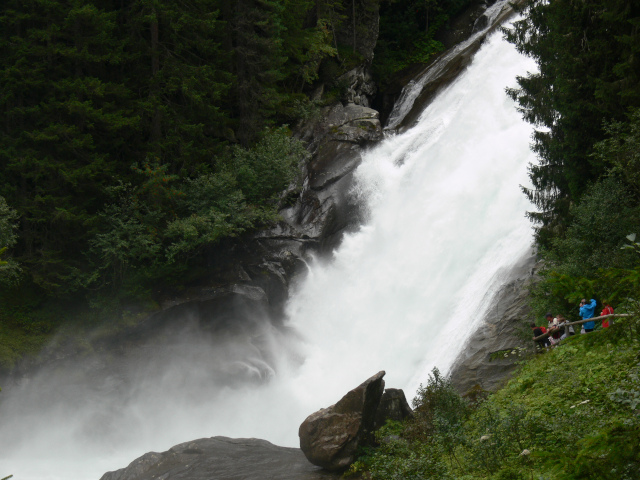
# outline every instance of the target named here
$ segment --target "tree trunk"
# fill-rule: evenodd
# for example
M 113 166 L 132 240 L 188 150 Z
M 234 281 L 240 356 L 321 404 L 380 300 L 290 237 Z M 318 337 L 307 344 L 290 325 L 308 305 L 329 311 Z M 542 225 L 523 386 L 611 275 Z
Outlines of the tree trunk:
M 152 18 L 150 27 L 151 41 L 151 55 L 152 77 L 155 77 L 159 72 L 159 27 L 156 9 L 152 9 Z M 153 142 L 159 141 L 161 134 L 161 114 L 157 104 L 159 100 L 157 92 L 158 88 L 154 80 L 152 80 L 153 84 L 151 95 L 155 102 L 154 113 L 151 126 L 150 139 Z
M 353 38 L 353 52 L 355 55 L 356 51 L 356 13 L 355 0 L 352 0 L 352 18 Z

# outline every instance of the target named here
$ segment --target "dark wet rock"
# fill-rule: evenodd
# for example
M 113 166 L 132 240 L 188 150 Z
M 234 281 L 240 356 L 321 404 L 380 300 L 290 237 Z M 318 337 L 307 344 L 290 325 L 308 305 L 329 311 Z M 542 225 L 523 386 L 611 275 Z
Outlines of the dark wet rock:
M 399 131 L 403 131 L 412 127 L 426 107 L 433 99 L 439 91 L 453 82 L 464 69 L 468 66 L 488 35 L 493 32 L 506 20 L 515 14 L 509 2 L 504 2 L 502 9 L 488 28 L 482 32 L 478 31 L 475 36 L 470 37 L 474 24 L 478 26 L 486 20 L 485 28 L 488 24 L 488 18 L 477 20 L 485 15 L 485 11 L 488 5 L 484 2 L 474 2 L 453 21 L 452 27 L 447 34 L 439 38 L 445 45 L 447 49 L 425 66 L 411 65 L 406 72 L 401 72 L 391 81 L 389 85 L 376 101 L 375 106 L 380 108 L 382 121 L 386 127 Z M 402 97 L 402 92 L 406 85 L 419 82 L 423 83 L 422 78 L 424 83 L 418 95 L 408 112 L 402 116 L 402 120 L 393 119 L 392 111 L 395 102 Z M 468 42 L 460 43 L 468 38 Z M 521 3 L 521 0 L 512 3 Z
M 399 131 L 403 131 L 413 126 L 423 111 L 441 89 L 452 83 L 471 62 L 475 54 L 480 48 L 489 34 L 493 32 L 507 19 L 516 13 L 507 1 L 500 13 L 494 20 L 491 26 L 481 33 L 476 34 L 475 38 L 462 48 L 455 47 L 454 54 L 450 56 L 448 51 L 444 53 L 430 65 L 426 67 L 420 77 L 428 75 L 429 79 L 423 86 L 421 91 L 402 121 L 394 128 Z
M 324 108 L 320 116 L 305 125 L 298 126 L 297 136 L 308 143 L 308 147 L 312 155 L 303 172 L 304 181 L 295 202 L 282 208 L 279 213 L 283 219 L 275 228 L 260 233 L 260 238 L 287 238 L 305 242 L 306 252 L 311 250 L 318 255 L 330 254 L 339 243 L 344 233 L 357 228 L 361 219 L 361 212 L 356 200 L 351 195 L 354 172 L 361 162 L 363 149 L 382 138 L 382 130 L 377 111 L 361 105 L 338 103 Z
M 254 439 L 235 439 L 224 437 L 212 437 L 187 442 L 177 445 L 162 453 L 150 452 L 133 461 L 125 468 L 104 474 L 100 480 L 158 480 L 162 479 L 181 480 L 320 480 L 338 479 L 339 475 L 330 473 L 308 463 L 304 455 L 299 449 L 276 446 L 264 440 Z
M 488 391 L 496 391 L 508 380 L 517 367 L 518 356 L 510 354 L 516 347 L 531 349 L 531 343 L 520 333 L 524 330 L 528 331 L 530 308 L 527 302 L 528 286 L 531 281 L 535 281 L 536 261 L 535 255 L 529 254 L 515 265 L 511 273 L 511 278 L 500 291 L 495 301 L 495 306 L 487 315 L 479 329 L 473 334 L 454 363 L 450 375 L 452 383 L 462 395 L 478 388 Z M 501 351 L 510 352 L 506 355 L 491 355 Z
M 385 425 L 387 420 L 402 421 L 413 416 L 413 412 L 406 399 L 406 397 L 402 389 L 387 388 L 381 398 L 379 406 L 376 413 L 375 424 L 375 428 L 377 429 Z
M 355 170 L 361 163 L 361 157 L 357 149 L 345 142 L 341 141 L 329 141 L 321 146 L 316 156 L 309 165 L 309 187 L 314 190 L 321 190 L 334 183 Z
M 459 13 L 448 21 L 446 25 L 436 34 L 435 39 L 441 42 L 447 50 L 470 37 L 476 21 L 486 10 L 488 3 L 481 0 L 473 0 Z M 387 80 L 383 91 L 379 92 L 374 101 L 373 107 L 379 109 L 381 122 L 385 125 L 396 100 L 399 98 L 403 88 L 423 72 L 430 65 L 420 64 L 411 64 L 400 71 L 395 73 Z M 443 53 L 431 59 L 431 63 L 435 62 Z
M 473 0 L 458 14 L 449 22 L 448 28 L 444 28 L 436 34 L 436 39 L 444 44 L 445 48 L 449 48 L 458 43 L 468 38 L 473 33 L 478 31 L 479 22 L 484 22 L 479 18 L 486 17 L 484 14 L 488 6 L 492 5 L 496 1 Z
M 382 131 L 379 119 L 379 115 L 376 110 L 360 105 L 350 103 L 345 106 L 338 104 L 331 108 L 327 115 L 326 120 L 329 135 L 332 140 L 353 143 L 362 145 L 382 139 Z
M 337 78 L 336 84 L 341 85 L 345 85 L 345 93 L 343 97 L 343 101 L 348 104 L 350 103 L 367 107 L 369 107 L 372 99 L 376 93 L 377 88 L 369 69 L 368 65 L 360 65 Z
M 489 25 L 489 18 L 486 14 L 482 14 L 484 15 L 479 16 L 474 23 L 473 28 L 473 33 L 479 32 L 480 31 L 488 27 Z
M 320 410 L 310 415 L 301 425 L 299 429 L 300 445 L 303 452 L 310 462 L 331 471 L 343 471 L 355 460 L 356 453 L 359 447 L 373 444 L 373 437 L 375 417 L 384 389 L 384 370 L 368 379 L 360 385 L 346 394 L 343 398 L 334 405 Z

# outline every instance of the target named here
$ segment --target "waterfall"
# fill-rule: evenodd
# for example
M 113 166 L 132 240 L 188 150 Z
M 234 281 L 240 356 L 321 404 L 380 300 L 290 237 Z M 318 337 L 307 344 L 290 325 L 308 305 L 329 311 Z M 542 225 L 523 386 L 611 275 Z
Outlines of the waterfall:
M 463 345 L 492 305 L 493 294 L 504 284 L 506 271 L 531 247 L 531 228 L 524 215 L 529 206 L 518 185 L 527 183 L 527 164 L 535 159 L 529 149 L 532 128 L 523 122 L 503 89 L 515 85 L 515 77 L 535 68 L 534 62 L 521 56 L 496 33 L 489 37 L 467 70 L 429 105 L 413 128 L 388 138 L 363 156 L 352 193 L 366 208 L 367 215 L 358 231 L 348 234 L 329 261 L 311 260 L 306 277 L 297 284 L 287 307 L 287 330 L 266 329 L 259 340 L 274 352 L 273 377 L 262 385 L 219 386 L 207 376 L 207 365 L 193 365 L 195 384 L 186 384 L 166 370 L 159 372 L 140 371 L 139 387 L 124 398 L 112 398 L 107 387 L 98 395 L 80 391 L 69 393 L 69 405 L 48 400 L 58 378 L 51 374 L 31 382 L 32 398 L 17 397 L 0 408 L 0 477 L 11 474 L 20 479 L 97 479 L 106 471 L 120 468 L 148 450 L 162 451 L 179 442 L 207 436 L 260 437 L 280 445 L 298 446 L 297 427 L 308 414 L 336 402 L 343 394 L 380 370 L 385 370 L 387 387 L 403 388 L 410 399 L 435 365 L 446 373 Z
M 386 129 L 394 129 L 402 122 L 427 83 L 440 75 L 448 63 L 457 55 L 468 48 L 486 34 L 487 30 L 493 26 L 498 17 L 507 6 L 508 8 L 509 0 L 498 0 L 485 11 L 483 15 L 486 19 L 486 26 L 472 34 L 469 38 L 461 42 L 446 52 L 416 78 L 412 79 L 402 90 L 398 100 L 396 101 L 387 121 Z

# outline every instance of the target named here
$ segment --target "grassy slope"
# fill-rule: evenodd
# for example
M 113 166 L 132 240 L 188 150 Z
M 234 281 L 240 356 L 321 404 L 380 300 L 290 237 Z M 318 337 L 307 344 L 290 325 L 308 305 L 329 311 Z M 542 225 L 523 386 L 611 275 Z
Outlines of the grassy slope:
M 532 473 L 543 474 L 542 478 L 637 478 L 640 458 L 640 417 L 640 409 L 634 399 L 640 400 L 640 371 L 638 343 L 620 323 L 614 328 L 588 335 L 575 335 L 547 354 L 537 356 L 526 363 L 516 377 L 489 399 L 472 418 L 477 435 L 486 427 L 483 417 L 488 408 L 497 408 L 501 414 L 523 419 L 521 426 L 512 424 L 507 463 L 524 467 Z M 532 453 L 528 457 L 519 455 L 526 447 Z
M 423 432 L 416 434 L 416 426 L 389 425 L 380 437 L 392 433 L 401 435 L 394 440 L 383 442 L 377 450 L 369 451 L 351 468 L 363 477 L 383 480 L 438 479 L 469 479 L 484 478 L 498 480 L 552 479 L 640 479 L 640 350 L 637 325 L 633 329 L 621 322 L 605 331 L 571 337 L 561 345 L 543 355 L 532 356 L 524 361 L 517 375 L 503 388 L 461 415 L 453 411 L 457 403 L 446 399 L 456 395 L 450 384 L 437 388 L 428 421 L 416 420 Z M 423 405 L 429 401 L 422 397 Z

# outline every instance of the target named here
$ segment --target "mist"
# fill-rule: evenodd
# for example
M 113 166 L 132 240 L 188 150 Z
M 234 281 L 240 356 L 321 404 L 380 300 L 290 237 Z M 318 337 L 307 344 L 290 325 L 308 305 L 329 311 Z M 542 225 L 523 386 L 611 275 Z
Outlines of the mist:
M 276 327 L 257 311 L 248 327 L 228 330 L 204 328 L 201 318 L 186 316 L 172 320 L 175 326 L 131 352 L 115 351 L 55 362 L 32 378 L 5 387 L 0 394 L 0 478 L 13 473 L 16 479 L 98 479 L 104 472 L 121 468 L 147 451 L 163 451 L 180 442 L 209 436 L 258 437 L 282 446 L 298 446 L 297 428 L 307 415 L 340 399 L 346 392 L 380 370 L 385 370 L 387 387 L 403 388 L 409 400 L 434 366 L 446 374 L 465 343 L 493 305 L 495 295 L 508 279 L 509 269 L 531 248 L 531 229 L 524 212 L 530 208 L 518 185 L 527 184 L 527 164 L 536 160 L 528 147 L 533 129 L 523 121 L 503 89 L 515 85 L 515 77 L 535 68 L 534 62 L 521 56 L 497 34 L 491 35 L 467 70 L 426 108 L 416 126 L 402 134 L 391 136 L 364 155 L 351 193 L 366 213 L 361 228 L 345 237 L 330 259 L 308 259 L 308 270 L 293 287 L 283 327 Z

